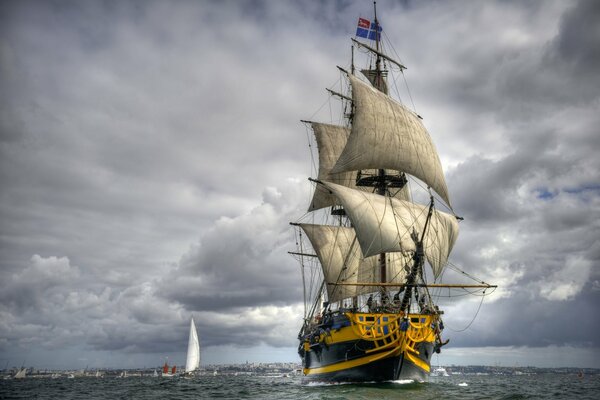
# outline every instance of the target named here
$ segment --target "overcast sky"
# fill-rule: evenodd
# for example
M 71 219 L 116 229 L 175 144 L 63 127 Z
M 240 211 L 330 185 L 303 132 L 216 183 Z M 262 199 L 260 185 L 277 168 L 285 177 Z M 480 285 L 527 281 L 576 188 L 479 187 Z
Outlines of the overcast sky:
M 301 268 L 286 251 L 296 249 L 289 223 L 302 216 L 309 202 L 311 165 L 306 129 L 298 120 L 311 118 L 328 97 L 324 89 L 339 80 L 336 66 L 349 64 L 349 47 L 358 16 L 372 17 L 372 1 L 24 1 L 0 1 L 0 367 L 27 365 L 56 368 L 156 366 L 168 359 L 183 364 L 190 316 L 195 316 L 202 348 L 202 363 L 253 361 L 298 361 L 296 337 L 302 315 Z M 405 74 L 416 107 L 439 150 L 455 212 L 465 218 L 451 262 L 500 288 L 485 300 L 474 322 L 464 331 L 478 311 L 481 298 L 463 297 L 444 303 L 448 345 L 434 363 L 600 367 L 600 156 L 600 1 L 547 1 L 378 1 L 378 11 L 384 31 L 407 68 Z M 448 271 L 446 281 L 457 279 Z

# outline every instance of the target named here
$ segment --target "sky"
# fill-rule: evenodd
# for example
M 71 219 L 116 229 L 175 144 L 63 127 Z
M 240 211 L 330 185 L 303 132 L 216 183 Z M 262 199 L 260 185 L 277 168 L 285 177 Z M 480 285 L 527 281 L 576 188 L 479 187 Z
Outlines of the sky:
M 0 368 L 25 365 L 40 368 L 93 368 L 158 366 L 166 360 L 184 364 L 190 316 L 196 320 L 204 364 L 240 362 L 299 361 L 295 348 L 303 311 L 300 265 L 288 253 L 296 248 L 290 223 L 304 214 L 311 196 L 310 134 L 300 120 L 329 115 L 326 90 L 340 80 L 336 65 L 349 66 L 350 43 L 358 17 L 372 17 L 372 1 L 2 1 L 0 8 Z M 450 261 L 499 289 L 484 299 L 467 295 L 444 302 L 447 345 L 434 364 L 468 364 L 600 367 L 600 156 L 600 1 L 378 1 L 378 15 L 386 36 L 403 62 L 412 100 L 438 148 L 455 212 L 465 218 Z

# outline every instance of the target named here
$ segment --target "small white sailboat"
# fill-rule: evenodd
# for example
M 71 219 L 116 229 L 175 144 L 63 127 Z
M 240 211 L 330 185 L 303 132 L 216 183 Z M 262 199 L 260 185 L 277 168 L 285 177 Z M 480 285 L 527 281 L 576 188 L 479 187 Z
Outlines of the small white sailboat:
M 27 368 L 20 368 L 18 372 L 14 375 L 14 379 L 21 379 L 26 377 Z
M 191 318 L 190 327 L 187 354 L 185 370 L 185 374 L 191 374 L 199 368 L 200 362 L 200 353 L 199 340 L 194 322 L 193 317 Z

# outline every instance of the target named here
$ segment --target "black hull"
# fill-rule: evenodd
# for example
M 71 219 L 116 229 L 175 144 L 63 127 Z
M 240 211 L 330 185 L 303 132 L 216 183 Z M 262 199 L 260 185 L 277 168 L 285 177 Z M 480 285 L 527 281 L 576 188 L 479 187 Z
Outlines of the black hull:
M 304 359 L 306 380 L 324 382 L 386 382 L 400 380 L 411 380 L 419 382 L 427 382 L 429 377 L 429 372 L 413 363 L 404 353 L 397 356 L 391 356 L 360 365 L 347 368 L 343 368 L 344 361 L 332 361 L 340 355 L 340 350 L 348 347 L 348 343 L 330 346 L 321 350 L 320 358 L 324 363 L 310 357 Z M 429 367 L 434 343 L 420 343 L 418 359 Z M 324 368 L 333 370 L 326 372 L 314 374 L 311 370 Z M 353 359 L 357 362 L 367 355 Z M 333 362 L 324 361 L 329 359 Z
M 401 380 L 428 381 L 431 357 L 434 350 L 434 344 L 440 340 L 436 332 L 437 323 L 435 314 L 412 314 L 402 319 L 399 314 L 387 313 L 376 314 L 370 313 L 348 313 L 331 314 L 321 325 L 317 325 L 307 334 L 303 336 L 298 350 L 303 362 L 303 372 L 308 380 L 331 382 L 380 382 Z

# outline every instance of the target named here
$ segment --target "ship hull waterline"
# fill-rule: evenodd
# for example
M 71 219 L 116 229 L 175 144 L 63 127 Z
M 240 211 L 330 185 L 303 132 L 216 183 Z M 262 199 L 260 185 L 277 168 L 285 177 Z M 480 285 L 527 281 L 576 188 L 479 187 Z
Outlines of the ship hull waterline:
M 312 343 L 307 340 L 301 343 L 300 352 L 303 363 L 304 379 L 309 381 L 332 382 L 381 382 L 401 380 L 411 380 L 423 383 L 428 380 L 430 369 L 430 360 L 435 348 L 435 332 L 430 326 L 434 316 L 414 315 L 408 320 L 424 322 L 409 324 L 407 331 L 400 328 L 399 320 L 392 315 L 380 315 L 366 318 L 374 322 L 369 325 L 363 324 L 361 331 L 354 323 L 350 326 L 322 329 L 318 336 L 313 336 Z M 360 319 L 365 320 L 364 313 L 361 318 L 354 314 L 347 314 L 355 323 Z M 384 323 L 391 319 L 392 323 Z

